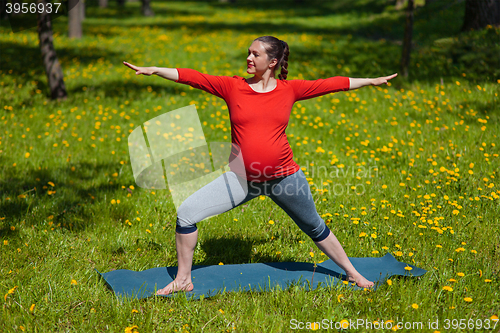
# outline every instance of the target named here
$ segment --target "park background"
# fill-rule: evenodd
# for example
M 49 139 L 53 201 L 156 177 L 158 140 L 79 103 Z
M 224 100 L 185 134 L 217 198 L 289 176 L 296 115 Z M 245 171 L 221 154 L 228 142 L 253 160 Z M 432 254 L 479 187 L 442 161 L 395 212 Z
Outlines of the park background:
M 43 62 L 36 28 L 13 32 L 8 20 L 0 20 L 1 61 L 0 82 L 0 282 L 2 309 L 0 324 L 1 331 L 52 332 L 110 331 L 117 332 L 290 332 L 290 320 L 311 322 L 365 319 L 381 323 L 440 321 L 439 331 L 482 331 L 488 321 L 492 327 L 500 309 L 499 156 L 500 29 L 494 25 L 464 26 L 466 1 L 414 1 L 412 45 L 407 77 L 400 75 L 389 86 L 339 93 L 295 103 L 287 132 L 297 162 L 307 174 L 319 212 L 352 257 L 382 256 L 389 252 L 399 260 L 429 270 L 422 278 L 391 278 L 375 291 L 354 291 L 345 286 L 327 286 L 310 291 L 294 285 L 268 292 L 227 293 L 194 302 L 181 293 L 169 299 L 119 300 L 108 290 L 94 269 L 104 272 L 116 269 L 144 270 L 149 268 L 176 265 L 174 234 L 176 212 L 168 191 L 145 190 L 135 186 L 126 141 L 131 130 L 158 115 L 193 103 L 197 107 L 208 142 L 231 140 L 226 103 L 206 93 L 156 77 L 136 76 L 122 61 L 142 66 L 187 67 L 211 74 L 245 76 L 247 46 L 259 35 L 274 35 L 290 44 L 289 79 L 314 79 L 332 76 L 373 77 L 400 72 L 408 1 L 375 0 L 297 1 L 152 1 L 144 12 L 140 2 L 95 2 L 88 0 L 76 26 L 76 38 L 68 38 L 68 15 L 52 20 L 53 45 L 63 76 L 66 97 L 52 94 Z M 206 265 L 296 261 L 319 262 L 326 258 L 270 199 L 262 197 L 245 206 L 202 222 L 193 263 Z M 36 16 L 20 18 L 35 27 Z M 449 330 L 442 325 L 449 319 Z

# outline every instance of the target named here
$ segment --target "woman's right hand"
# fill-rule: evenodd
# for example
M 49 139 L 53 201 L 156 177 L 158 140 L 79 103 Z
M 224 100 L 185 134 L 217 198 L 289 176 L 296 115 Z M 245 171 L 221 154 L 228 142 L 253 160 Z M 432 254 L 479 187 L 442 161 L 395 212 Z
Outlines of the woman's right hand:
M 141 74 L 149 76 L 155 73 L 154 72 L 155 67 L 139 67 L 131 64 L 124 61 L 123 64 L 128 67 L 136 71 L 136 75 L 140 75 Z

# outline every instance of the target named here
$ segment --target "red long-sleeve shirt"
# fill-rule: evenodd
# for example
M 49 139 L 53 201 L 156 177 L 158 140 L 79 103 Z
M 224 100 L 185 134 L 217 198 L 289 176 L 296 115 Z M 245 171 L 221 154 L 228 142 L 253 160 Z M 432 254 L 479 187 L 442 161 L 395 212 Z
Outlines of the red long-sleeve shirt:
M 262 93 L 254 91 L 242 76 L 216 76 L 204 74 L 191 69 L 177 69 L 180 77 L 176 82 L 183 83 L 202 90 L 224 99 L 227 104 L 230 118 L 232 143 L 240 147 L 245 169 L 245 175 L 236 172 L 248 180 L 260 182 L 286 176 L 294 173 L 300 169 L 297 163 L 293 161 L 293 153 L 288 141 L 285 131 L 288 125 L 292 106 L 297 101 L 312 98 L 334 92 L 349 90 L 349 77 L 337 77 L 315 80 L 277 80 L 277 85 L 274 90 Z

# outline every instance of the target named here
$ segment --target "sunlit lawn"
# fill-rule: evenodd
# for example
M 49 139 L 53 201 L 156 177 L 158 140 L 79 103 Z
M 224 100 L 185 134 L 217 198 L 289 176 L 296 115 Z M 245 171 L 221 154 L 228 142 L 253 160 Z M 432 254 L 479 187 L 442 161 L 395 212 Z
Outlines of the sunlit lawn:
M 3 21 L 0 34 L 2 44 L 0 134 L 0 287 L 3 296 L 0 329 L 11 331 L 53 331 L 276 332 L 291 331 L 291 319 L 305 323 L 362 319 L 377 323 L 422 322 L 426 331 L 467 331 L 495 325 L 500 306 L 498 248 L 500 244 L 499 117 L 500 67 L 494 55 L 498 50 L 499 28 L 459 35 L 463 4 L 434 3 L 435 9 L 417 11 L 411 80 L 396 78 L 390 86 L 340 93 L 295 103 L 287 133 L 296 159 L 307 175 L 320 213 L 353 258 L 393 254 L 397 259 L 429 270 L 421 279 L 390 279 L 375 292 L 324 287 L 310 292 L 295 286 L 264 293 L 229 293 L 195 302 L 181 294 L 172 299 L 120 300 L 107 290 L 97 273 L 118 269 L 140 270 L 176 264 L 174 233 L 176 211 L 168 191 L 141 190 L 135 184 L 128 154 L 127 135 L 152 117 L 191 104 L 196 105 L 208 141 L 230 141 L 229 120 L 225 103 L 212 95 L 154 77 L 139 77 L 120 63 L 125 60 L 134 64 L 193 68 L 210 74 L 245 76 L 246 47 L 259 35 L 273 34 L 291 44 L 289 79 L 313 79 L 336 75 L 359 77 L 387 75 L 399 70 L 403 16 L 390 5 L 361 0 L 298 5 L 292 1 L 282 9 L 271 3 L 238 1 L 236 5 L 215 3 L 153 2 L 156 17 L 141 18 L 138 3 L 127 3 L 124 12 L 113 3 L 105 11 L 88 4 L 83 40 L 69 40 L 66 36 L 67 22 L 64 16 L 54 21 L 55 43 L 70 98 L 57 103 L 47 99 L 48 89 L 38 47 L 38 36 L 34 29 L 13 34 Z M 290 261 L 316 262 L 327 259 L 271 200 L 261 197 L 240 208 L 200 223 L 199 246 L 195 249 L 194 263 L 206 265 Z M 459 328 L 460 318 L 470 326 Z M 438 330 L 428 324 L 439 320 Z

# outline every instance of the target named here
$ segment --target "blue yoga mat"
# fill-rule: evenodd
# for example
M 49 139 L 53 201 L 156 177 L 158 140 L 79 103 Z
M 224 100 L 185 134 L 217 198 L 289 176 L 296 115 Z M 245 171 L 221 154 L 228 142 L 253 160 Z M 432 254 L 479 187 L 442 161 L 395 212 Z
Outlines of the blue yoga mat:
M 344 271 L 331 260 L 317 264 L 316 270 L 312 263 L 294 262 L 261 263 L 205 266 L 193 266 L 192 271 L 193 291 L 185 293 L 188 298 L 197 299 L 202 295 L 206 298 L 216 295 L 222 292 L 237 291 L 268 291 L 278 286 L 284 289 L 293 284 L 302 286 L 307 289 L 311 288 L 316 289 L 319 284 L 332 286 L 342 282 Z M 116 295 L 121 297 L 142 299 L 155 295 L 156 290 L 164 287 L 174 279 L 177 273 L 177 267 L 158 267 L 139 272 L 124 269 L 111 271 L 103 274 L 99 273 L 109 287 Z M 365 258 L 350 258 L 353 265 L 367 279 L 375 282 L 374 290 L 388 278 L 395 275 L 416 277 L 425 274 L 426 270 L 396 260 L 390 253 L 380 258 L 369 257 Z M 362 289 L 350 283 L 349 288 Z

